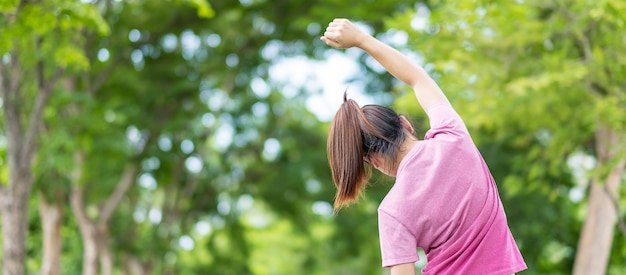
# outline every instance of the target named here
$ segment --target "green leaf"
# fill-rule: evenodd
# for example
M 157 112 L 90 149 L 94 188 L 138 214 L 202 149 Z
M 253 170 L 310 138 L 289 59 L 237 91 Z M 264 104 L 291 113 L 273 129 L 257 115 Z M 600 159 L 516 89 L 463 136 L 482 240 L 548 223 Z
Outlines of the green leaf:
M 61 29 L 65 30 L 80 29 L 84 27 L 92 28 L 96 30 L 98 34 L 105 36 L 110 34 L 110 27 L 106 21 L 102 16 L 95 5 L 91 4 L 71 1 L 65 2 L 60 7 Z
M 208 1 L 206 0 L 185 0 L 188 2 L 197 9 L 197 13 L 199 17 L 206 18 L 210 18 L 214 16 L 215 12 Z
M 31 30 L 34 34 L 39 35 L 45 35 L 56 26 L 57 19 L 55 15 L 49 11 L 47 7 L 40 5 L 25 5 L 21 11 L 19 18 L 22 22 L 23 28 Z
M 54 55 L 54 59 L 59 66 L 65 68 L 72 68 L 79 71 L 85 70 L 89 69 L 90 65 L 89 61 L 80 47 L 76 45 L 70 44 L 65 44 L 56 49 Z
M 88 24 L 95 28 L 98 34 L 102 36 L 108 36 L 111 32 L 109 24 L 105 20 L 102 16 L 100 12 L 98 12 L 97 7 L 93 5 L 85 4 L 83 7 L 83 18 L 86 22 Z
M 19 2 L 19 0 L 0 0 L 0 13 L 9 12 L 11 12 L 15 10 L 16 9 Z

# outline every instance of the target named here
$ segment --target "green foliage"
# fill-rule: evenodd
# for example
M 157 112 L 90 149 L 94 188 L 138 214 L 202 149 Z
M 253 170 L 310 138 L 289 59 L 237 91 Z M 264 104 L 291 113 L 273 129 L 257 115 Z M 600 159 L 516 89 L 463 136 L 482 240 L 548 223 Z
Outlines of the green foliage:
M 203 18 L 210 18 L 214 16 L 215 16 L 215 12 L 212 8 L 209 2 L 204 0 L 188 0 L 184 1 L 187 2 L 195 8 L 197 9 L 197 13 L 198 17 Z
M 89 68 L 89 62 L 85 56 L 80 52 L 80 48 L 73 45 L 64 45 L 56 49 L 54 56 L 56 62 L 60 67 L 65 68 L 69 67 L 71 65 L 75 66 L 77 70 L 84 70 Z
M 1 0 L 0 3 L 0 11 L 1 13 L 10 12 L 15 10 L 19 2 L 19 0 Z
M 17 15 L 9 13 L 3 14 L 10 17 L 9 22 L 1 21 L 0 25 L 3 38 L 0 47 L 0 53 L 9 53 L 19 56 L 21 61 L 27 66 L 32 66 L 41 60 L 46 64 L 54 63 L 63 68 L 71 67 L 79 71 L 87 69 L 89 65 L 82 47 L 85 41 L 81 34 L 86 29 L 95 29 L 98 34 L 107 36 L 110 31 L 108 25 L 93 5 L 74 1 L 45 1 L 39 4 L 24 4 Z
M 56 8 L 60 9 L 59 12 L 61 21 L 60 26 L 60 30 L 73 30 L 85 28 L 92 29 L 99 35 L 104 36 L 108 36 L 111 31 L 108 23 L 95 5 L 92 5 L 75 1 L 61 1 L 61 3 L 54 3 L 59 4 Z

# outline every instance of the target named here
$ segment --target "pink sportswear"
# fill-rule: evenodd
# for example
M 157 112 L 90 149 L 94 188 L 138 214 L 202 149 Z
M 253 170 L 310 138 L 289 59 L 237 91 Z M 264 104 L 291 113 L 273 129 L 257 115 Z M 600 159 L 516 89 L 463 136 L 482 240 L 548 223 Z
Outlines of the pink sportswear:
M 420 247 L 425 250 L 428 262 L 421 274 L 511 274 L 526 269 L 526 265 L 509 229 L 504 210 L 499 197 L 496 185 L 485 162 L 472 140 L 462 120 L 448 102 L 432 105 L 428 111 L 431 128 L 426 134 L 424 140 L 419 142 L 408 153 L 401 162 L 398 169 L 395 183 L 378 208 L 380 242 L 383 266 L 387 267 L 419 260 L 416 248 Z

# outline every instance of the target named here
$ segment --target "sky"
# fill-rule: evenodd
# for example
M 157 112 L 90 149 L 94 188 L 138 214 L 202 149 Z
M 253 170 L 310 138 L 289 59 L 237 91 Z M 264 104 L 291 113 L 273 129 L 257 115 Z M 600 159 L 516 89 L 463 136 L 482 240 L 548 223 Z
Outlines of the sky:
M 348 89 L 350 98 L 355 99 L 360 105 L 373 103 L 371 98 L 364 94 L 364 86 L 357 83 L 348 83 L 348 79 L 358 73 L 359 67 L 355 61 L 347 56 L 339 52 L 331 51 L 328 55 L 328 59 L 321 61 L 311 60 L 303 56 L 293 57 L 282 59 L 274 64 L 270 69 L 271 81 L 282 83 L 289 96 L 290 90 L 296 91 L 301 88 L 305 90 L 308 96 L 305 103 L 308 109 L 314 113 L 321 121 L 330 121 L 341 105 L 344 91 Z
M 278 84 L 283 87 L 283 93 L 287 96 L 294 96 L 299 89 L 304 89 L 308 96 L 306 103 L 307 108 L 313 112 L 322 121 L 330 121 L 341 105 L 344 91 L 348 89 L 348 98 L 353 99 L 361 105 L 377 103 L 365 92 L 365 84 L 348 81 L 360 72 L 360 65 L 357 61 L 362 53 L 360 49 L 354 48 L 343 50 L 339 50 L 329 47 L 325 54 L 325 60 L 312 60 L 304 55 L 289 57 L 280 57 L 279 53 L 282 42 L 268 43 L 263 52 L 264 57 L 270 60 L 276 60 L 269 69 L 269 81 Z M 406 45 L 408 38 L 407 33 L 390 30 L 381 39 L 392 46 Z M 366 60 L 366 65 L 382 74 L 386 70 L 369 56 Z M 356 22 L 357 26 L 367 33 L 372 34 L 373 30 L 369 26 Z M 405 53 L 410 58 L 419 63 L 414 53 Z M 308 29 L 319 29 L 316 27 Z

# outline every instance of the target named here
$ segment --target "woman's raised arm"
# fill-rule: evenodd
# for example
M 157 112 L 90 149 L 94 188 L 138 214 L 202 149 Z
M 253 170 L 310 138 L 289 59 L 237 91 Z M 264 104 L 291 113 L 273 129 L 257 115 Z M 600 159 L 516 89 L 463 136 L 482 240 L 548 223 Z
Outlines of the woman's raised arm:
M 328 45 L 340 49 L 355 47 L 361 48 L 376 60 L 390 73 L 395 77 L 413 88 L 417 99 L 424 110 L 428 111 L 429 107 L 434 103 L 441 102 L 447 102 L 447 98 L 435 82 L 426 72 L 422 67 L 412 62 L 400 52 L 378 40 L 372 36 L 362 31 L 347 19 L 334 19 L 328 26 L 324 35 L 321 39 Z

